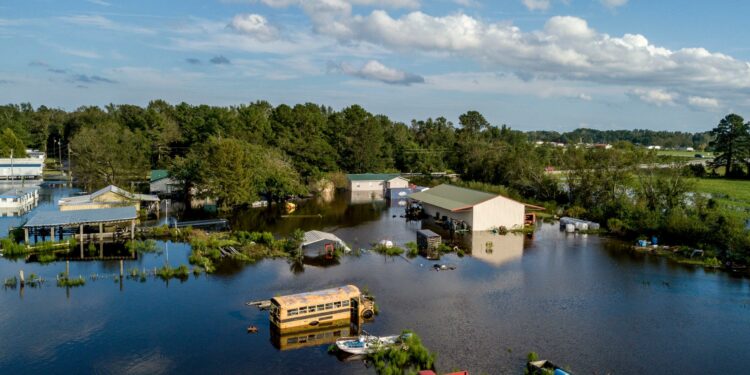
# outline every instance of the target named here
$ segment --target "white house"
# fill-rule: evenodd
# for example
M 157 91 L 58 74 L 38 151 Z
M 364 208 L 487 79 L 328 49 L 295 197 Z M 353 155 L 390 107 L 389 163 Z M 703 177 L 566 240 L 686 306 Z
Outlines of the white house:
M 387 183 L 392 181 L 394 185 L 404 184 L 401 180 L 405 181 L 405 187 L 408 187 L 408 181 L 402 178 L 397 174 L 387 174 L 365 173 L 363 174 L 348 174 L 347 177 L 349 181 L 349 190 L 353 192 L 366 191 L 384 192 L 387 188 Z
M 0 158 L 0 179 L 34 179 L 41 178 L 43 174 L 44 164 L 44 159 L 37 156 L 33 157 L 17 158 Z
M 3 216 L 18 216 L 33 209 L 37 205 L 39 198 L 39 189 L 37 185 L 33 187 L 19 188 L 10 189 L 0 193 L 0 214 Z
M 441 220 L 448 219 L 458 223 L 466 223 L 471 231 L 486 231 L 495 228 L 504 227 L 508 229 L 524 227 L 525 211 L 525 205 L 509 198 L 499 195 L 444 184 L 427 190 L 409 195 L 409 198 L 420 203 L 425 213 L 429 216 Z

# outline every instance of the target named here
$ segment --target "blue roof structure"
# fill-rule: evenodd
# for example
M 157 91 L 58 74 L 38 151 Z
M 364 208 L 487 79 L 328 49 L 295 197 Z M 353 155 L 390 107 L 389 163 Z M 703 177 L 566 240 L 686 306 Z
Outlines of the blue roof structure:
M 137 213 L 134 206 L 127 207 L 121 207 L 100 209 L 61 211 L 43 211 L 30 218 L 24 226 L 25 228 L 38 227 L 68 226 L 121 222 L 137 219 Z

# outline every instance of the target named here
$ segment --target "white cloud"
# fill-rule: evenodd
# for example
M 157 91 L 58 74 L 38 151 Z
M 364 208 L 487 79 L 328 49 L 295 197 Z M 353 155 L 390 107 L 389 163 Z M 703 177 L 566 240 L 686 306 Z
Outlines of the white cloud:
M 131 25 L 127 25 L 118 23 L 100 15 L 76 15 L 74 16 L 61 17 L 62 20 L 69 23 L 80 26 L 87 26 L 99 28 L 101 29 L 114 31 L 141 34 L 153 34 L 156 32 L 150 29 Z
M 424 78 L 418 75 L 391 68 L 384 65 L 378 61 L 374 60 L 370 60 L 362 66 L 357 68 L 347 63 L 343 63 L 338 65 L 334 65 L 333 68 L 345 74 L 365 79 L 378 81 L 389 84 L 404 85 L 408 85 L 416 83 L 424 83 Z
M 600 0 L 601 3 L 610 8 L 614 8 L 626 5 L 628 1 L 629 0 Z
M 312 3 L 316 3 L 334 8 L 346 7 L 349 8 L 354 5 L 377 7 L 402 8 L 417 9 L 420 5 L 420 0 L 257 0 L 258 1 L 268 6 L 275 7 L 286 7 L 292 5 L 303 5 Z M 224 0 L 229 2 L 244 1 L 242 0 Z M 249 1 L 256 2 L 256 0 L 251 0 Z
M 582 93 L 577 96 L 578 99 L 586 101 L 590 101 L 593 99 L 591 95 L 584 93 Z
M 111 3 L 101 0 L 87 0 L 87 2 L 97 5 L 104 6 L 111 6 Z
M 452 1 L 458 5 L 466 7 L 479 7 L 482 5 L 476 0 L 454 0 Z
M 59 47 L 60 52 L 70 55 L 79 57 L 93 59 L 98 59 L 102 57 L 96 52 L 88 50 L 75 49 L 71 48 L 63 47 Z
M 636 89 L 631 92 L 631 95 L 647 103 L 656 105 L 657 106 L 669 105 L 673 105 L 678 96 L 676 93 L 671 92 L 661 89 Z
M 690 96 L 688 99 L 688 105 L 702 109 L 717 109 L 720 107 L 720 103 L 717 99 L 697 96 Z
M 252 37 L 261 41 L 270 41 L 278 39 L 278 31 L 274 26 L 270 25 L 266 18 L 258 14 L 237 14 L 227 26 L 232 29 Z
M 532 11 L 539 10 L 545 11 L 549 9 L 551 5 L 550 0 L 522 0 L 523 5 L 527 8 Z
M 552 16 L 541 30 L 525 31 L 509 23 L 488 23 L 460 12 L 443 16 L 432 16 L 416 10 L 394 18 L 386 11 L 376 10 L 364 15 L 355 14 L 341 1 L 311 0 L 301 7 L 310 17 L 317 33 L 335 38 L 343 45 L 372 44 L 394 51 L 412 54 L 416 51 L 432 54 L 452 55 L 460 59 L 471 58 L 487 68 L 513 72 L 527 80 L 544 78 L 573 80 L 612 86 L 647 88 L 658 91 L 665 88 L 687 96 L 739 94 L 750 88 L 750 64 L 723 54 L 710 52 L 703 48 L 685 48 L 674 50 L 652 44 L 645 36 L 638 34 L 626 34 L 618 37 L 596 31 L 582 18 L 566 16 Z M 659 95 L 637 95 L 658 102 Z

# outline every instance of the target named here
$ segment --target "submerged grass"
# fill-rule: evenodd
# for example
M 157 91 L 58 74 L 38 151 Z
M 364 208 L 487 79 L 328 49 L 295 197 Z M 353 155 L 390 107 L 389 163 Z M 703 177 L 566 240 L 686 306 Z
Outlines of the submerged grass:
M 85 285 L 86 281 L 82 276 L 75 278 L 71 278 L 63 273 L 61 273 L 57 279 L 57 287 L 77 287 Z

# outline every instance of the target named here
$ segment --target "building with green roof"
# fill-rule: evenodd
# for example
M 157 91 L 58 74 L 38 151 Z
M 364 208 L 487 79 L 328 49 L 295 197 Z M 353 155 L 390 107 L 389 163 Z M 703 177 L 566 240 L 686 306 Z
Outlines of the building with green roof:
M 458 224 L 466 224 L 473 231 L 486 231 L 495 228 L 503 227 L 510 229 L 523 227 L 525 215 L 525 204 L 503 196 L 445 184 L 433 188 L 409 195 L 410 199 L 420 203 L 425 213 L 432 218 L 442 221 L 452 221 Z

